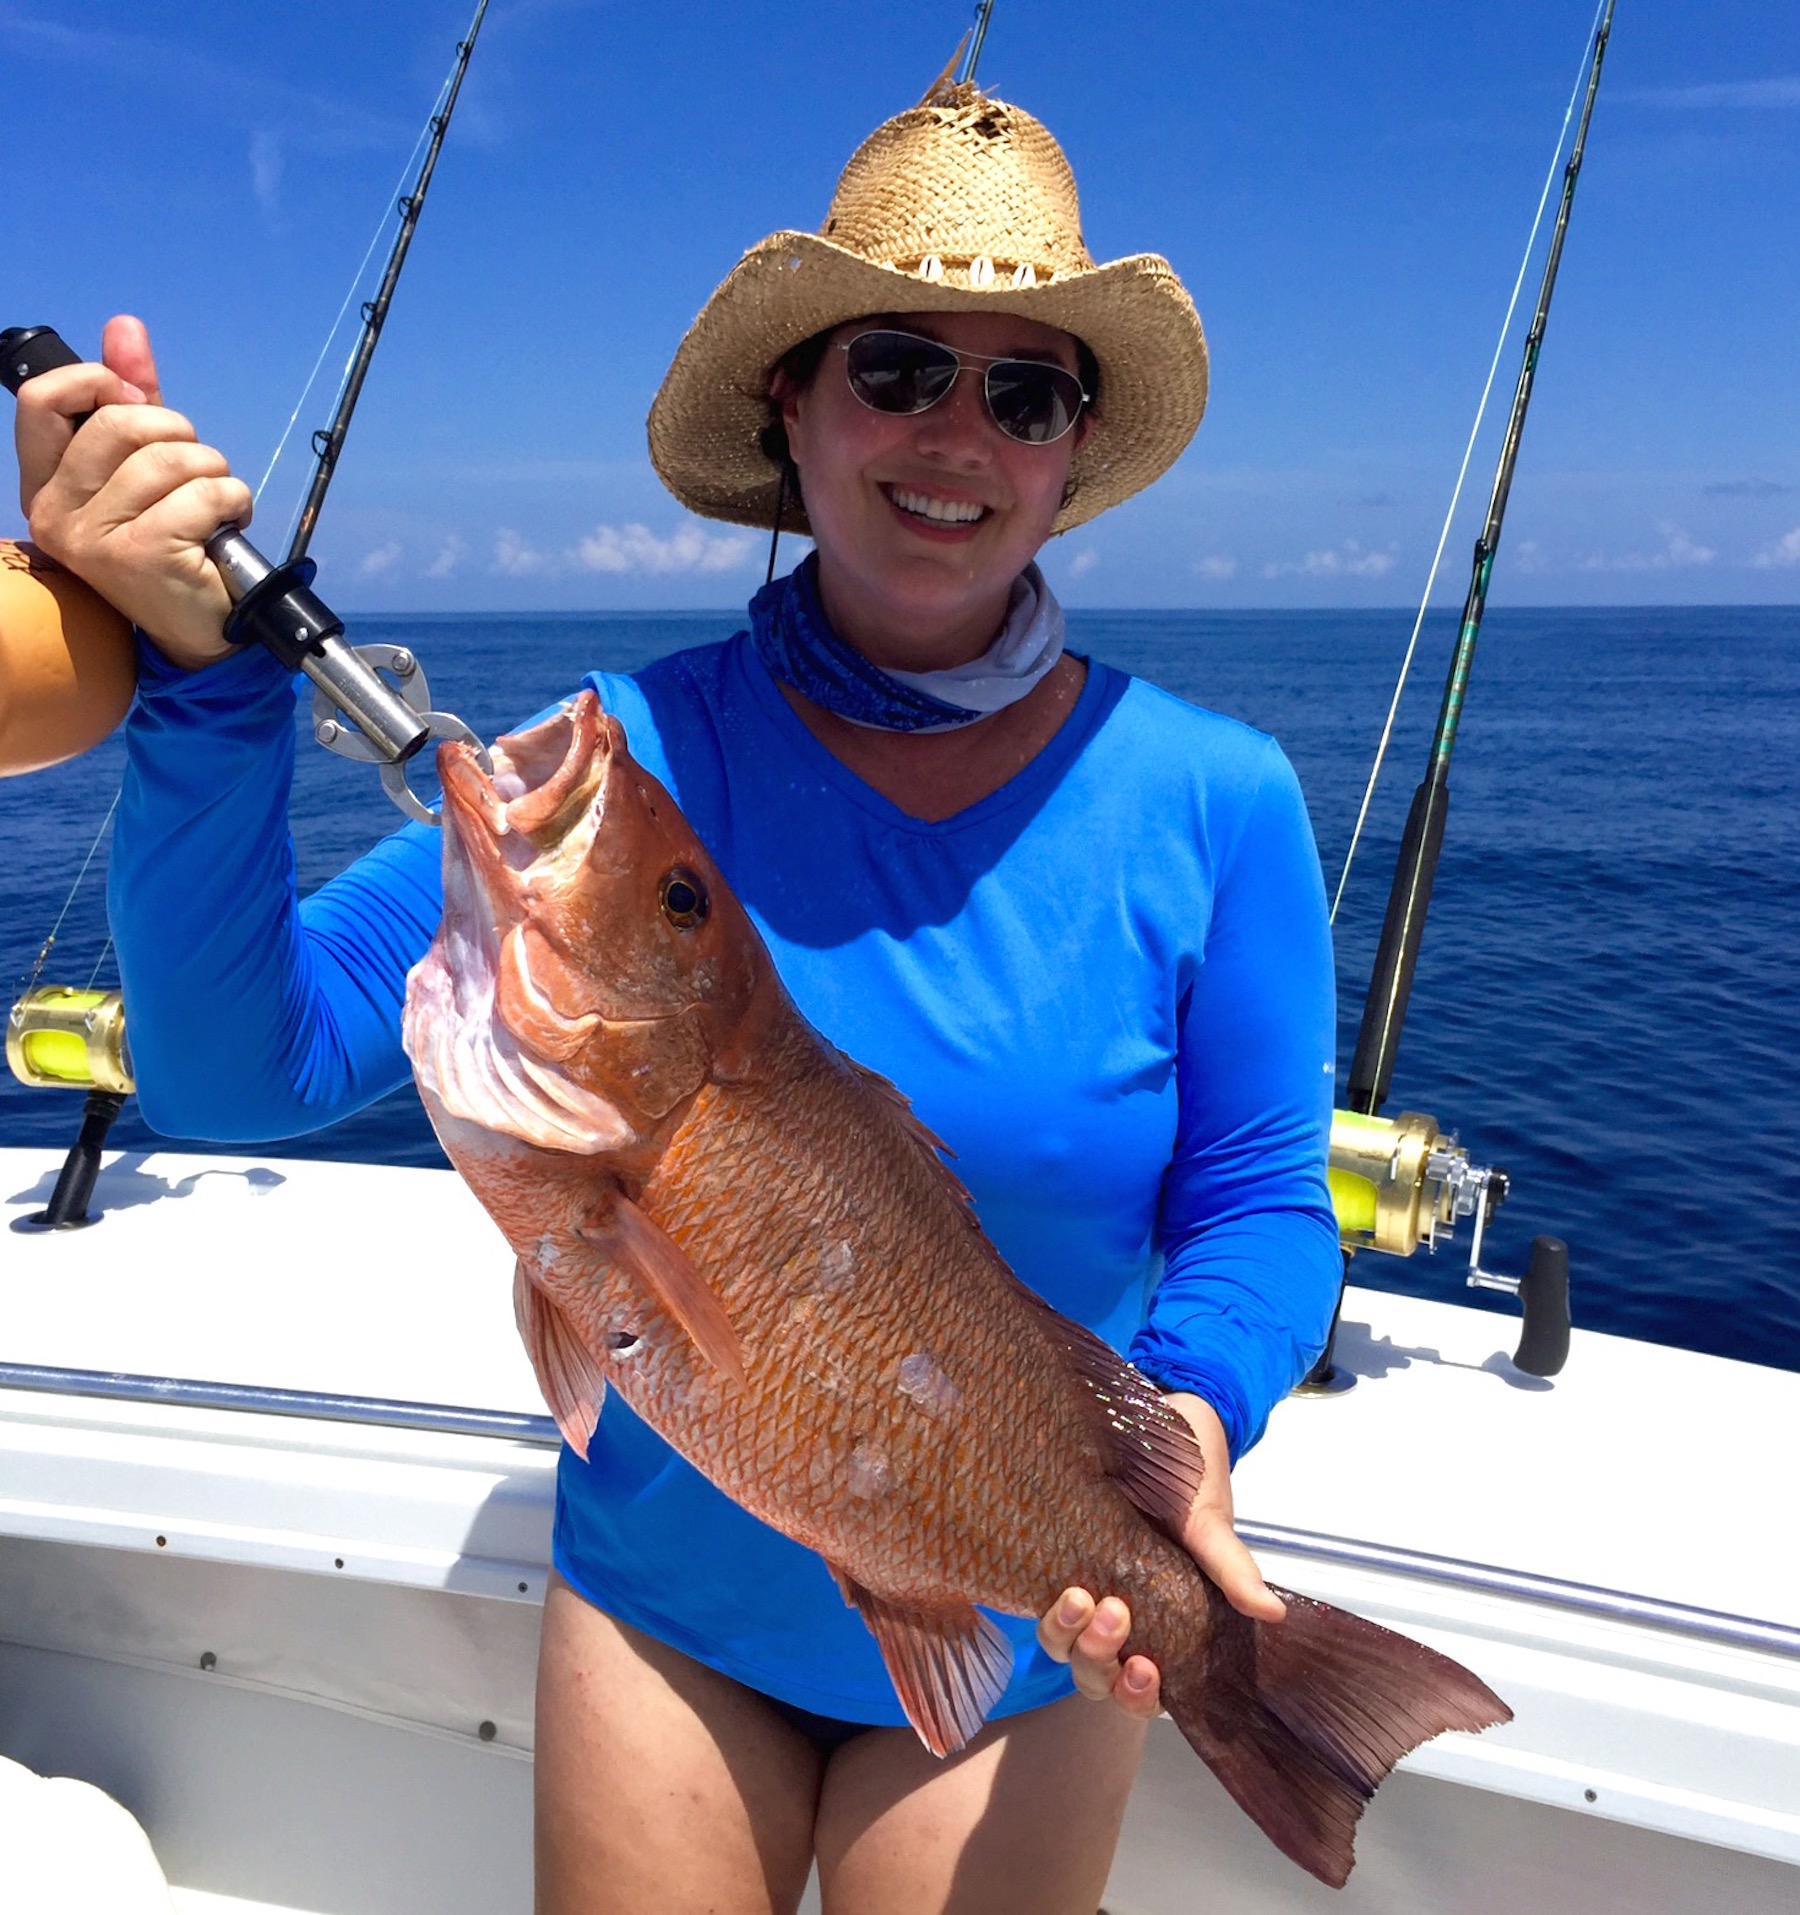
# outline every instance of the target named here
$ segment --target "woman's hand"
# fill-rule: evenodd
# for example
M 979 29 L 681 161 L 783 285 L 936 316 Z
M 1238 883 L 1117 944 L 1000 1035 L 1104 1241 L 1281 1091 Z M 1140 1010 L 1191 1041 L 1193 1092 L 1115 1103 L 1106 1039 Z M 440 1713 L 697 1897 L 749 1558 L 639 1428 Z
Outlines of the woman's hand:
M 1261 1621 L 1280 1622 L 1286 1606 L 1265 1584 L 1250 1553 L 1234 1532 L 1228 1444 L 1222 1423 L 1213 1408 L 1198 1396 L 1179 1392 L 1164 1399 L 1193 1427 L 1206 1465 L 1204 1481 L 1193 1502 L 1179 1540 L 1237 1610 Z M 1132 1624 L 1128 1606 L 1116 1596 L 1096 1600 L 1087 1590 L 1073 1588 L 1066 1590 L 1038 1625 L 1039 1642 L 1052 1658 L 1069 1663 L 1077 1690 L 1095 1700 L 1111 1698 L 1133 1715 L 1151 1716 L 1160 1708 L 1160 1679 L 1155 1664 L 1141 1654 L 1120 1658 Z
M 218 450 L 200 444 L 189 420 L 164 408 L 147 331 L 137 319 L 117 316 L 105 327 L 102 362 L 59 368 L 28 381 L 20 391 L 15 423 L 21 501 L 35 542 L 147 632 L 174 663 L 193 670 L 230 652 L 221 632 L 231 601 L 203 545 L 224 522 L 249 523 L 252 497 Z M 72 422 L 95 408 L 98 414 L 78 431 Z

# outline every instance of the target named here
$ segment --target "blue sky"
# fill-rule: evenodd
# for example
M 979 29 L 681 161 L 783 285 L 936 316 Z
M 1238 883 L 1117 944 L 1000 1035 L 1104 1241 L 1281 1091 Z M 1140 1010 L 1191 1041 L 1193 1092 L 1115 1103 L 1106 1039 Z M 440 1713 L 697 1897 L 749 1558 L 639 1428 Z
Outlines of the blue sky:
M 1165 252 L 1194 292 L 1213 346 L 1214 402 L 1193 448 L 1153 491 L 1052 546 L 1046 569 L 1073 605 L 1344 606 L 1417 600 L 1592 13 L 1592 0 L 1235 0 L 998 1 L 981 78 L 1049 123 L 1074 161 L 1094 253 Z M 676 607 L 740 603 L 761 576 L 761 540 L 688 518 L 659 488 L 644 451 L 643 415 L 681 331 L 743 248 L 780 225 L 818 225 L 841 163 L 870 127 L 923 92 L 971 15 L 965 0 L 705 6 L 588 0 L 495 0 L 314 551 L 331 602 L 357 610 Z M 1800 601 L 1800 9 L 1791 0 L 1622 0 L 1493 589 L 1495 604 Z M 14 191 L 0 212 L 0 324 L 52 323 L 86 350 L 112 310 L 141 312 L 159 344 L 167 393 L 254 480 L 268 459 L 447 68 L 471 0 L 163 5 L 0 0 L 1 96 Z M 1518 359 L 1510 346 L 1436 598 L 1459 601 Z M 264 496 L 261 542 L 272 548 L 306 477 L 305 432 L 329 416 L 328 378 Z

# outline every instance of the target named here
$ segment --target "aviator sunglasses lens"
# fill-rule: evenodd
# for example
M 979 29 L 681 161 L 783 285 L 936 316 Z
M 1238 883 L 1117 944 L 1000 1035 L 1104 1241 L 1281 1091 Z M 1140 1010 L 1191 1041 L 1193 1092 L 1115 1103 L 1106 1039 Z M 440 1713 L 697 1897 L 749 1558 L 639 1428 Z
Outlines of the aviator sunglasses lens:
M 987 404 L 997 426 L 1010 437 L 1025 443 L 1041 444 L 1056 441 L 1072 428 L 1084 396 L 1077 378 L 1059 366 L 1017 360 L 1002 360 L 988 367 L 985 383 Z
M 935 341 L 901 331 L 873 330 L 857 336 L 845 346 L 847 378 L 855 397 L 874 411 L 897 415 L 914 415 L 928 410 L 948 394 L 963 363 L 953 350 Z M 1073 427 L 1085 397 L 1078 378 L 1060 366 L 1028 360 L 1002 359 L 986 362 L 984 389 L 988 412 L 1001 432 L 1021 443 L 1048 444 L 1062 437 Z
M 930 408 L 948 393 L 960 370 L 954 353 L 936 342 L 897 331 L 876 330 L 859 335 L 847 346 L 847 374 L 854 396 L 875 411 L 898 415 L 916 414 Z

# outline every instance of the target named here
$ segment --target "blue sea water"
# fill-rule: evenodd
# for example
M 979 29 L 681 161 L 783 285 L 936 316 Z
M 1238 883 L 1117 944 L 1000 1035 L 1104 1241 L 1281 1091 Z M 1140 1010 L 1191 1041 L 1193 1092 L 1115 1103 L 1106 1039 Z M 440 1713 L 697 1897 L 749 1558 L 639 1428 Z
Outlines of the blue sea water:
M 1449 830 L 1389 1108 L 1425 1110 L 1513 1179 L 1483 1261 L 1518 1271 L 1533 1235 L 1548 1230 L 1571 1243 L 1575 1318 L 1581 1326 L 1800 1369 L 1800 1127 L 1789 1077 L 1800 1047 L 1800 615 L 1799 608 L 1490 611 L 1454 766 Z M 1329 883 L 1335 886 L 1410 621 L 1403 613 L 1180 613 L 1073 614 L 1073 646 L 1274 733 L 1304 782 Z M 673 616 L 364 619 L 351 636 L 412 645 L 429 670 L 435 700 L 490 736 L 568 690 L 588 667 L 626 669 L 733 629 L 730 614 Z M 123 749 L 116 738 L 73 766 L 0 784 L 0 984 L 24 980 L 117 788 Z M 1342 1066 L 1347 1066 L 1405 808 L 1424 762 L 1453 627 L 1432 622 L 1337 927 Z M 302 886 L 323 881 L 395 822 L 370 773 L 303 744 L 292 812 Z M 276 1153 L 424 1164 L 443 1161 L 409 1089 L 329 1131 L 274 1146 Z M 100 857 L 66 918 L 44 980 L 109 982 Z M 27 1090 L 0 1075 L 0 1142 L 63 1148 L 80 1118 L 76 1094 Z M 1356 1281 L 1468 1300 L 1462 1246 L 1405 1262 L 1359 1257 Z M 121 1146 L 156 1146 L 131 1104 L 113 1133 Z M 219 1004 L 219 1042 L 230 1043 L 231 1005 Z

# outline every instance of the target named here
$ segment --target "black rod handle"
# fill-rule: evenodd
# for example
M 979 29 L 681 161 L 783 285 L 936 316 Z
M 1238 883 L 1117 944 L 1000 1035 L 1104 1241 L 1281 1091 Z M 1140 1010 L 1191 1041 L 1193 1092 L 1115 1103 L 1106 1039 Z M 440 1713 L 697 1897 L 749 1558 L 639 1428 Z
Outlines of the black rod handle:
M 1557 1376 L 1567 1361 L 1571 1337 L 1568 1246 L 1562 1239 L 1542 1234 L 1533 1240 L 1530 1259 L 1519 1290 L 1524 1318 L 1521 1339 L 1513 1360 L 1518 1368 L 1537 1377 Z
M 1348 1107 L 1364 1114 L 1378 1114 L 1389 1092 L 1400 1034 L 1403 1028 L 1445 830 L 1449 800 L 1448 783 L 1429 776 L 1417 787 L 1410 807 L 1364 1008 L 1347 1088 Z
M 26 380 L 65 366 L 82 363 L 80 357 L 51 326 L 9 328 L 0 332 L 0 381 L 15 397 Z M 77 430 L 95 415 L 90 411 L 71 418 L 71 427 Z

